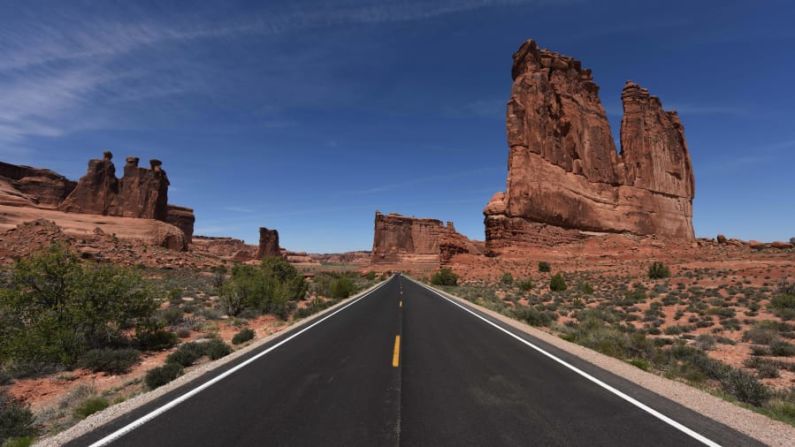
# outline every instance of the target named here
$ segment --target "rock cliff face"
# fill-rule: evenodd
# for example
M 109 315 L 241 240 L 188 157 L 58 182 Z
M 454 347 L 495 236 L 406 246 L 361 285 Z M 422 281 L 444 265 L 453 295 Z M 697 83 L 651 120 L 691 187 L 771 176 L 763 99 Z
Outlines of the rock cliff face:
M 445 264 L 456 254 L 465 253 L 480 253 L 480 249 L 477 244 L 457 232 L 451 222 L 444 224 L 439 220 L 433 219 L 408 217 L 393 213 L 386 215 L 376 211 L 372 262 L 376 264 L 423 263 Z
M 5 182 L 25 196 L 23 200 L 42 206 L 57 206 L 75 189 L 76 183 L 50 170 L 33 168 L 28 166 L 21 166 L 0 162 L 0 178 L 4 178 Z
M 259 247 L 256 258 L 261 259 L 265 257 L 278 257 L 282 255 L 279 243 L 279 238 L 278 231 L 269 229 L 264 227 L 260 227 L 259 232 L 260 232 Z
M 183 232 L 188 243 L 192 241 L 195 219 L 193 209 L 185 207 L 169 204 L 167 207 L 167 215 L 166 222 L 167 222 L 179 228 Z
M 514 246 L 558 243 L 583 237 L 581 231 L 628 233 L 693 241 L 692 202 L 694 194 L 694 178 L 682 125 L 676 113 L 664 111 L 660 100 L 632 82 L 627 82 L 622 93 L 624 112 L 621 129 L 621 154 L 617 153 L 607 118 L 590 71 L 574 59 L 539 47 L 530 39 L 513 56 L 513 87 L 507 110 L 507 138 L 510 151 L 506 192 L 496 193 L 484 210 L 487 248 L 492 251 Z

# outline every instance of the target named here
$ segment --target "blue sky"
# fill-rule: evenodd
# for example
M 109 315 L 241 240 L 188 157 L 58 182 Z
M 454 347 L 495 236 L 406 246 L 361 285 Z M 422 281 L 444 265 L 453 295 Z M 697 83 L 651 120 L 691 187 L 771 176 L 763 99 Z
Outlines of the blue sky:
M 119 164 L 128 155 L 162 159 L 171 179 L 170 202 L 195 207 L 197 234 L 234 236 L 255 242 L 259 225 L 278 229 L 287 249 L 326 252 L 371 248 L 374 210 L 450 220 L 467 236 L 483 239 L 482 210 L 493 192 L 504 189 L 506 173 L 504 111 L 510 88 L 511 55 L 526 38 L 579 59 L 592 69 L 616 135 L 620 118 L 620 89 L 627 78 L 640 83 L 682 116 L 696 174 L 695 227 L 701 237 L 720 233 L 748 239 L 779 240 L 795 236 L 795 26 L 795 5 L 785 1 L 667 1 L 657 2 L 562 0 L 364 1 L 210 2 L 159 2 L 105 1 L 3 2 L 0 6 L 0 160 L 51 168 L 75 179 L 83 174 L 88 160 L 109 148 Z

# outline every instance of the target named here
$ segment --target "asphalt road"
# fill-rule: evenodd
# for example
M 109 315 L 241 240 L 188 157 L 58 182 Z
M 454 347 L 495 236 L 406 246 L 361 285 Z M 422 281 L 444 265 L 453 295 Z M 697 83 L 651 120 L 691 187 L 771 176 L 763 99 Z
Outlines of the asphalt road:
M 677 446 L 704 445 L 699 435 L 719 445 L 759 445 L 743 435 L 523 334 L 517 335 L 687 427 L 684 432 L 537 351 L 435 293 L 398 275 L 376 290 L 261 357 L 110 443 L 114 446 L 495 446 L 507 445 L 570 446 Z M 224 371 L 214 372 L 78 439 L 68 445 L 91 445 Z M 290 336 L 291 332 L 262 347 L 261 351 Z

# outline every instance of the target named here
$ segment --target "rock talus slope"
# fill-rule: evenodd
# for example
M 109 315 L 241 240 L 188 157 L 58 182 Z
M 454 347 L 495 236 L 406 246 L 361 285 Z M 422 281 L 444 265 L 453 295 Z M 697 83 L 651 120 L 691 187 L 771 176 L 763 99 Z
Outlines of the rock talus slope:
M 692 200 L 694 196 L 694 178 L 682 124 L 676 113 L 663 110 L 660 100 L 632 82 L 627 82 L 622 93 L 624 113 L 621 128 L 621 153 L 616 151 L 606 114 L 590 71 L 577 60 L 539 47 L 530 39 L 513 56 L 513 81 L 511 97 L 508 103 L 506 122 L 509 152 L 507 190 L 494 195 L 484 210 L 487 248 L 494 251 L 513 246 L 568 242 L 583 237 L 582 231 L 588 231 L 652 235 L 680 240 L 694 240 L 692 221 Z

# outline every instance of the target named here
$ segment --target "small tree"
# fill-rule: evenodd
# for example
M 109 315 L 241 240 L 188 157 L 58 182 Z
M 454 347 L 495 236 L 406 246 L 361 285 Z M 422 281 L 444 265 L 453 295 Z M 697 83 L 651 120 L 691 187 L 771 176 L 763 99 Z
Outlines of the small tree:
M 551 271 L 551 266 L 548 262 L 544 261 L 540 261 L 538 264 L 538 268 L 539 272 L 543 272 L 547 273 Z
M 656 261 L 651 264 L 648 271 L 648 277 L 651 279 L 660 279 L 670 277 L 670 270 L 666 265 L 661 262 Z
M 552 277 L 550 281 L 550 290 L 555 291 L 564 291 L 567 289 L 567 285 L 563 276 L 559 273 L 558 273 Z
M 458 277 L 451 269 L 447 268 L 442 268 L 436 273 L 431 277 L 431 283 L 435 285 L 450 286 L 457 286 Z
M 520 281 L 518 285 L 520 289 L 524 291 L 528 291 L 532 289 L 534 285 L 532 280 L 530 279 L 525 279 L 527 280 Z

